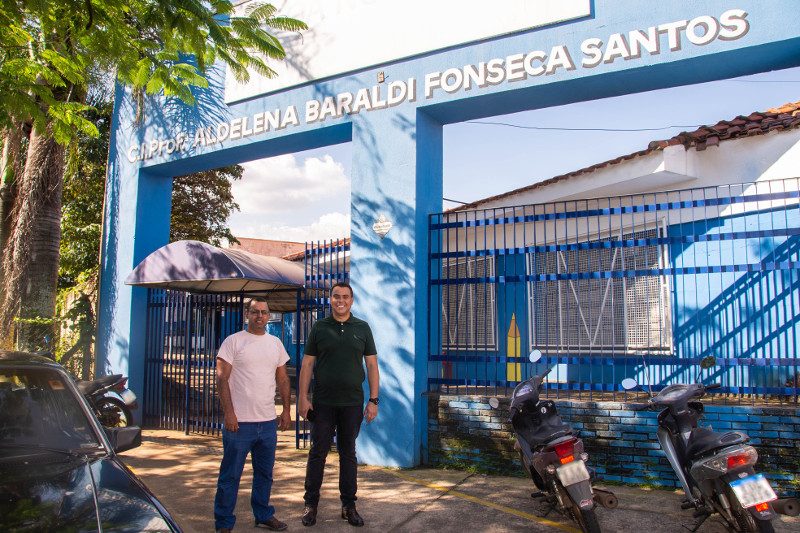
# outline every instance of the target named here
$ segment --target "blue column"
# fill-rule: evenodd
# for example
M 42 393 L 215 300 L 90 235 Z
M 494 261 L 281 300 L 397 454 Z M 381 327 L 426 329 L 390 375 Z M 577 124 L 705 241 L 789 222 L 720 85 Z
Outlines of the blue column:
M 427 214 L 442 211 L 442 125 L 412 108 L 400 111 L 369 114 L 353 121 L 351 280 L 354 290 L 353 314 L 370 322 L 376 340 L 381 380 L 381 401 L 378 418 L 362 428 L 358 444 L 359 460 L 369 464 L 405 467 L 419 464 L 421 447 L 425 436 L 427 415 L 424 397 L 427 361 Z M 393 226 L 382 240 L 371 227 L 382 214 Z
M 124 135 L 123 132 L 135 131 L 132 102 L 118 89 L 113 120 L 117 126 L 112 131 L 105 200 L 100 293 L 101 308 L 98 319 L 96 374 L 122 373 L 129 376 L 129 386 L 141 398 L 144 391 L 145 348 L 147 289 L 124 286 L 124 280 L 138 263 L 154 250 L 168 243 L 169 237 L 172 185 L 172 178 L 150 173 L 127 161 L 126 155 L 127 147 L 140 141 L 135 135 Z M 134 415 L 139 422 L 140 413 L 134 410 Z

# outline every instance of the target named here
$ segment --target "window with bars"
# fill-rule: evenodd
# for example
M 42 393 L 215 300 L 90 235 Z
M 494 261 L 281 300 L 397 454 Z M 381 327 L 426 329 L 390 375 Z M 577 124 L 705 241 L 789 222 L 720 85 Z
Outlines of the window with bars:
M 496 311 L 495 284 L 486 282 L 485 278 L 495 275 L 495 261 L 493 257 L 476 257 L 445 262 L 442 268 L 442 278 L 448 282 L 442 286 L 442 345 L 444 349 L 495 349 L 497 345 L 496 324 Z
M 584 274 L 599 274 L 595 276 L 577 276 L 581 279 L 559 279 L 529 282 L 531 344 L 536 347 L 566 350 L 594 350 L 607 351 L 672 353 L 672 341 L 670 318 L 669 282 L 666 276 L 648 275 L 640 271 L 662 268 L 666 263 L 666 247 L 653 242 L 664 232 L 660 229 L 653 228 L 586 242 L 626 242 L 626 246 L 606 246 L 528 254 L 528 272 L 533 275 Z M 625 275 L 609 277 L 620 271 L 626 271 Z

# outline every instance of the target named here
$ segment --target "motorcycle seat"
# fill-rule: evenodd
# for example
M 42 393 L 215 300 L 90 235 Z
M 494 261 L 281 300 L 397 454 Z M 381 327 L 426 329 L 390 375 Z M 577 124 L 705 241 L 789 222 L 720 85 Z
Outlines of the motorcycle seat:
M 541 402 L 529 411 L 527 410 L 516 417 L 514 421 L 514 429 L 528 441 L 533 446 L 544 444 L 561 437 L 572 435 L 573 429 L 571 425 L 563 422 L 557 412 L 555 405 L 552 401 L 547 400 Z
M 568 436 L 573 434 L 573 430 L 571 425 L 567 423 L 562 423 L 562 424 L 550 426 L 543 426 L 541 431 L 535 435 L 532 441 L 537 444 L 545 444 L 562 437 Z
M 114 383 L 123 377 L 121 374 L 110 375 L 104 376 L 93 381 L 76 380 L 75 382 L 78 389 L 84 396 L 90 395 L 98 390 Z
M 716 449 L 746 442 L 750 439 L 747 435 L 739 431 L 716 432 L 707 428 L 697 427 L 691 431 L 687 447 L 687 457 L 693 458 L 707 453 Z

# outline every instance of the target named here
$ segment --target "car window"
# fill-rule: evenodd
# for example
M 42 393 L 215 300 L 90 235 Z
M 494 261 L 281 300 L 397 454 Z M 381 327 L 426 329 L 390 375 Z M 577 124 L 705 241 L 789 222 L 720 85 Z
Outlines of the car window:
M 24 446 L 53 448 L 59 450 L 76 450 L 96 447 L 100 445 L 90 423 L 77 398 L 65 381 L 68 377 L 55 370 L 47 368 L 2 368 L 0 372 L 0 447 L 20 449 Z

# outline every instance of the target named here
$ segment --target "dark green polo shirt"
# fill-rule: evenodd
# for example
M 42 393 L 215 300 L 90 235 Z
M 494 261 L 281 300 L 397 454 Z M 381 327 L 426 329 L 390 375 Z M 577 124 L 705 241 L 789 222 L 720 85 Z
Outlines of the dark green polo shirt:
M 313 403 L 336 406 L 363 405 L 364 400 L 362 384 L 365 378 L 364 356 L 378 355 L 371 330 L 368 323 L 351 315 L 346 322 L 340 322 L 331 315 L 316 321 L 312 327 L 305 345 L 304 354 L 316 357 L 316 368 L 314 376 Z

